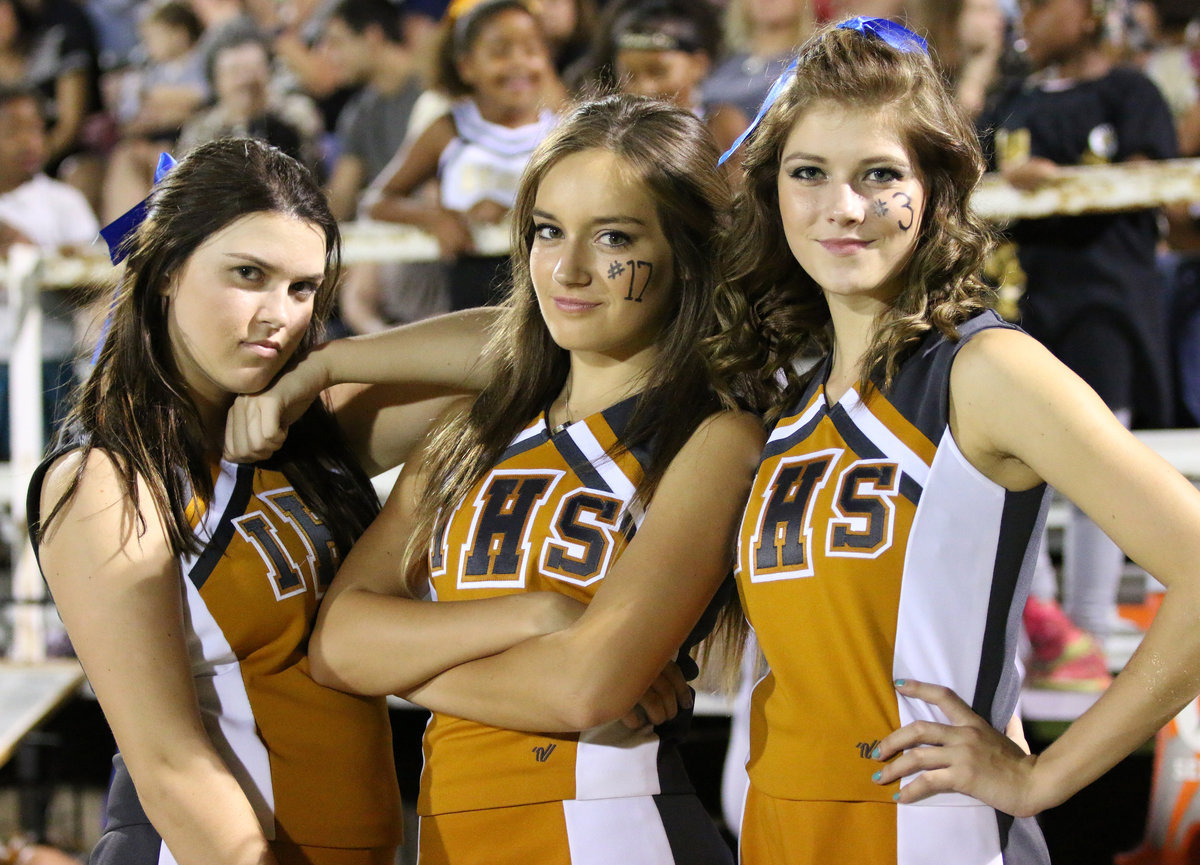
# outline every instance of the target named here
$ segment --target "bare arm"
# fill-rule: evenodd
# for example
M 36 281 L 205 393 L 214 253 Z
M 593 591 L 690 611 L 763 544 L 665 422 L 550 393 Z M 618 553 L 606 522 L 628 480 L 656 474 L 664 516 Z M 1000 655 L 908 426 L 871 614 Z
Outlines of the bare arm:
M 246 462 L 267 457 L 283 443 L 288 428 L 322 392 L 328 390 L 330 403 L 346 433 L 352 450 L 369 470 L 399 465 L 430 427 L 431 421 L 447 406 L 447 396 L 481 388 L 488 378 L 478 362 L 496 309 L 477 309 L 441 316 L 372 335 L 335 340 L 316 349 L 262 393 L 238 397 L 227 419 L 225 452 L 231 460 Z M 351 382 L 373 386 L 368 388 L 351 386 Z
M 455 665 L 499 652 L 521 641 L 565 626 L 576 617 L 583 606 L 555 592 L 513 594 L 475 601 L 437 603 L 409 598 L 400 565 L 410 533 L 420 488 L 422 456 L 418 455 L 407 464 L 380 514 L 359 540 L 340 569 L 322 604 L 310 646 L 310 659 L 314 678 L 322 684 L 357 693 L 385 695 L 404 691 Z
M 662 480 L 638 534 L 612 568 L 581 617 L 570 627 L 521 643 L 500 654 L 451 669 L 404 695 L 421 705 L 467 719 L 518 730 L 577 731 L 620 718 L 636 704 L 676 653 L 731 567 L 735 532 L 764 438 L 759 420 L 747 415 L 725 413 L 707 420 L 677 455 Z
M 954 722 L 952 726 L 913 724 L 919 730 L 892 734 L 881 748 L 883 758 L 919 742 L 942 744 L 943 748 L 915 748 L 884 769 L 883 784 L 916 769 L 931 769 L 903 790 L 900 801 L 911 801 L 940 789 L 958 789 L 1016 816 L 1032 814 L 1063 801 L 1148 739 L 1200 691 L 1200 631 L 1195 625 L 1200 608 L 1200 492 L 1120 425 L 1094 392 L 1028 336 L 1009 331 L 983 333 L 962 350 L 952 372 L 952 424 L 963 452 L 980 471 L 1010 489 L 1028 488 L 1042 478 L 1077 504 L 1134 560 L 1169 588 L 1161 608 L 1134 657 L 1101 698 L 1039 757 L 1018 753 L 954 704 L 957 699 L 934 691 L 904 691 L 941 705 Z M 934 687 L 911 682 L 913 688 Z
M 414 225 L 437 238 L 443 259 L 450 259 L 474 249 L 474 242 L 463 214 L 443 208 L 439 202 L 416 195 L 418 188 L 437 177 L 440 157 L 457 135 L 454 123 L 448 114 L 434 122 L 418 136 L 410 148 L 400 150 L 364 193 L 362 204 L 364 211 L 373 219 Z
M 138 537 L 137 520 L 109 457 L 95 452 L 91 455 L 78 493 L 54 523 L 39 552 L 42 568 L 60 613 L 122 753 L 148 818 L 181 865 L 276 865 L 267 841 L 248 799 L 210 741 L 201 721 L 184 633 L 179 568 L 147 489 L 140 491 L 147 531 Z M 42 511 L 48 513 L 68 486 L 80 456 L 65 456 L 48 476 L 42 493 Z
M 59 76 L 55 83 L 55 102 L 57 109 L 57 121 L 47 132 L 47 151 L 51 159 L 63 156 L 74 146 L 81 132 L 88 109 L 88 80 L 87 73 L 81 69 Z
M 363 161 L 358 156 L 343 154 L 336 160 L 325 189 L 332 213 L 337 220 L 344 221 L 353 219 L 356 213 L 359 195 L 364 183 L 366 173 Z

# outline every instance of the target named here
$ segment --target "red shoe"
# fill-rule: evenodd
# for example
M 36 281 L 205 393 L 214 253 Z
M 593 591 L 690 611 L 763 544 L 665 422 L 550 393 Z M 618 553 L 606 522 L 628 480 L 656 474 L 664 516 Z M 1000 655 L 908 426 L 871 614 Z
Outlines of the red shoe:
M 1104 691 L 1112 680 L 1104 653 L 1094 638 L 1074 625 L 1056 602 L 1037 599 L 1030 597 L 1024 610 L 1023 618 L 1033 651 L 1028 667 L 1026 683 L 1029 687 L 1090 693 Z

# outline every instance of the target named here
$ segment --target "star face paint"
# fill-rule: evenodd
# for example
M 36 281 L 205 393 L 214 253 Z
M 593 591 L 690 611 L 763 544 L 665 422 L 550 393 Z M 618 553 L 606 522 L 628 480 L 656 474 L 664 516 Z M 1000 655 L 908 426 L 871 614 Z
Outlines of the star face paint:
M 597 353 L 622 360 L 641 351 L 655 351 L 654 342 L 674 302 L 673 257 L 658 219 L 656 206 L 633 172 L 613 153 L 597 149 L 567 155 L 545 173 L 537 191 L 533 212 L 533 239 L 530 252 L 530 270 L 540 309 L 554 341 L 570 351 Z

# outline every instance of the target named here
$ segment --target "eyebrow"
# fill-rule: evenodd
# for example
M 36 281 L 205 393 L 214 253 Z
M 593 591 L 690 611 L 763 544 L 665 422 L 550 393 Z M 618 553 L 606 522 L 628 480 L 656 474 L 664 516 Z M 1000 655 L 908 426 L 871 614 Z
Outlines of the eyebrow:
M 238 252 L 225 253 L 225 257 L 248 262 L 266 271 L 275 272 L 279 271 L 279 267 L 250 253 Z M 322 272 L 317 274 L 303 275 L 296 276 L 292 281 L 301 282 L 310 282 L 321 283 L 326 275 Z
M 910 161 L 906 156 L 898 156 L 894 154 L 876 154 L 861 159 L 858 164 L 885 163 L 899 163 L 908 165 Z M 823 164 L 829 161 L 826 157 L 808 153 L 796 151 L 784 155 L 780 162 L 799 160 Z
M 634 217 L 626 215 L 614 215 L 610 216 L 599 216 L 595 217 L 589 221 L 591 225 L 606 224 L 630 224 L 642 226 L 646 224 L 644 220 Z M 532 216 L 556 221 L 560 221 L 557 217 L 550 213 L 535 208 L 532 212 Z

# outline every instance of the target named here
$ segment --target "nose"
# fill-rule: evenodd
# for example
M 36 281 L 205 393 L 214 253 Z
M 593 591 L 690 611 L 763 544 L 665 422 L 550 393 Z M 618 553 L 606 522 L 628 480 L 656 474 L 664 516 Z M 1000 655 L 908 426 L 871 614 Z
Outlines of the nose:
M 279 329 L 286 323 L 287 317 L 286 305 L 289 300 L 289 286 L 283 282 L 262 293 L 256 316 L 256 321 L 275 330 Z
M 831 198 L 828 209 L 828 221 L 841 225 L 854 225 L 862 222 L 865 218 L 867 202 L 864 196 L 849 183 L 839 183 L 833 185 L 831 189 Z
M 556 283 L 565 287 L 575 287 L 590 284 L 591 278 L 587 258 L 583 250 L 576 244 L 566 244 L 563 249 L 554 269 L 553 276 Z

